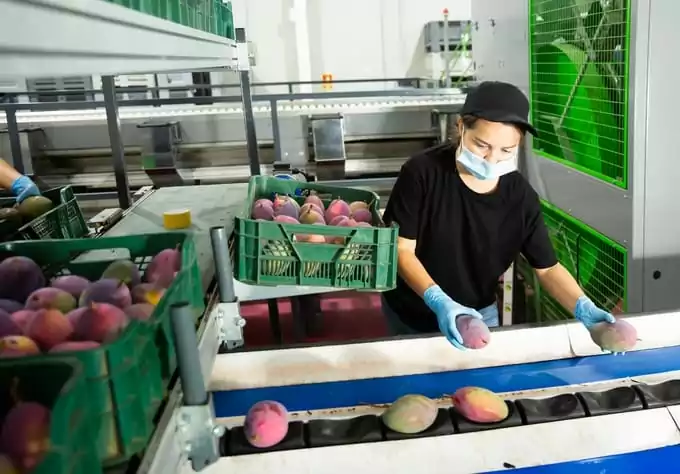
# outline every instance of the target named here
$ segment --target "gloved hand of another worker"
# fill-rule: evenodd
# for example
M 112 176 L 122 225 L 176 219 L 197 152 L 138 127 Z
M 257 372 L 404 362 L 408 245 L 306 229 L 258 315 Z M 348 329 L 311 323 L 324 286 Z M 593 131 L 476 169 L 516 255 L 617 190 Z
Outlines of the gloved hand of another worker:
M 605 322 L 614 323 L 615 319 L 613 315 L 599 308 L 587 296 L 583 295 L 577 300 L 574 312 L 575 318 L 583 324 L 588 330 L 594 325 L 598 323 Z
M 449 297 L 437 284 L 427 289 L 424 294 L 424 301 L 429 308 L 434 312 L 437 318 L 440 331 L 453 346 L 461 350 L 465 350 L 462 339 L 456 325 L 456 318 L 461 315 L 468 315 L 482 319 L 482 315 L 477 311 L 459 304 Z
M 29 177 L 22 175 L 14 180 L 11 186 L 11 191 L 16 197 L 16 202 L 20 203 L 27 198 L 32 196 L 36 196 L 40 195 L 40 191 L 36 185 Z

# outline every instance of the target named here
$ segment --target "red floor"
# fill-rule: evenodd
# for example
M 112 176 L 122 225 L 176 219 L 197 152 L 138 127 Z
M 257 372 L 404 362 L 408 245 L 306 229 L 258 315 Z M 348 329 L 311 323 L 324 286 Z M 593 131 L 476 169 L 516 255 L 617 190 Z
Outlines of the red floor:
M 384 337 L 388 335 L 385 321 L 380 308 L 380 295 L 373 293 L 364 293 L 350 291 L 321 295 L 322 324 L 314 338 L 308 338 L 304 341 L 295 341 L 290 301 L 281 299 L 278 303 L 282 335 L 284 344 L 299 342 L 336 342 Z M 241 315 L 246 319 L 245 334 L 245 342 L 247 347 L 267 346 L 275 344 L 269 322 L 268 307 L 267 302 L 249 302 L 241 305 Z

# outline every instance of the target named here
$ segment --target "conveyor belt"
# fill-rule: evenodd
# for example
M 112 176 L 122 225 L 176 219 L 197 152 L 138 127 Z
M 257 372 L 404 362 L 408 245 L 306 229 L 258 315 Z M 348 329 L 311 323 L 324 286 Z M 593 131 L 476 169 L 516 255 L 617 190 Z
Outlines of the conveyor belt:
M 631 353 L 617 359 L 607 356 L 593 356 L 577 360 L 569 359 L 455 371 L 394 377 L 297 385 L 217 392 L 213 393 L 216 413 L 219 418 L 244 416 L 250 406 L 261 400 L 277 400 L 293 411 L 319 410 L 364 405 L 376 405 L 389 403 L 406 394 L 417 393 L 433 398 L 452 393 L 463 386 L 483 386 L 498 393 L 507 393 L 607 381 L 674 371 L 680 369 L 680 346 Z
M 526 472 L 592 472 L 649 472 L 641 463 L 655 465 L 677 452 L 671 447 L 680 445 L 680 373 L 678 337 L 670 327 L 680 327 L 674 313 L 647 315 L 629 320 L 638 330 L 640 348 L 623 356 L 601 355 L 580 323 L 575 322 L 543 327 L 520 327 L 493 331 L 491 343 L 485 350 L 460 352 L 450 347 L 442 337 L 401 339 L 392 341 L 218 355 L 213 375 L 213 385 L 223 384 L 232 387 L 225 393 L 214 393 L 215 409 L 230 430 L 224 439 L 224 454 L 211 471 L 217 473 L 230 471 L 341 474 L 366 468 L 375 473 L 410 473 L 420 469 L 433 474 L 446 473 L 499 472 L 511 469 Z M 289 434 L 277 449 L 253 451 L 241 433 L 242 416 L 253 403 L 266 399 L 280 401 L 291 410 Z M 438 419 L 426 432 L 405 436 L 388 430 L 377 417 L 388 403 L 407 393 L 421 393 L 439 401 Z M 510 410 L 508 418 L 496 424 L 483 426 L 463 419 L 445 396 L 464 386 L 481 386 L 503 394 Z M 609 471 L 622 466 L 618 456 L 622 456 L 634 469 Z

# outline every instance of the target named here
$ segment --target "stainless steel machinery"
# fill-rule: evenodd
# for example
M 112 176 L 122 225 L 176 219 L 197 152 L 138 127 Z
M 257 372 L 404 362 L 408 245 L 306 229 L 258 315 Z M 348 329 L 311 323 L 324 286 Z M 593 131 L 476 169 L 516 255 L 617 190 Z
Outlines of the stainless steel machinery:
M 678 44 L 678 33 L 673 20 L 680 11 L 680 4 L 671 0 L 613 0 L 601 1 L 513 0 L 505 2 L 486 0 L 472 2 L 474 51 L 479 80 L 505 80 L 517 84 L 531 96 L 533 118 L 542 136 L 527 142 L 524 169 L 536 189 L 546 201 L 546 217 L 563 263 L 576 272 L 591 295 L 614 310 L 624 308 L 631 312 L 663 310 L 680 307 L 680 229 L 674 211 L 678 175 L 672 153 L 675 133 L 673 121 L 677 103 L 673 78 L 677 77 L 678 65 L 661 56 L 665 45 Z M 540 304 L 547 313 L 557 313 L 545 299 Z

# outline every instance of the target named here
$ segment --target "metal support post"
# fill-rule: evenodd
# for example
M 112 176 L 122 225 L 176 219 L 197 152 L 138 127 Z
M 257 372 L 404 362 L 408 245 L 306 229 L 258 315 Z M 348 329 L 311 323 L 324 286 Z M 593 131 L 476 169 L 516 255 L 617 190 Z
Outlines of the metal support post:
M 220 299 L 213 312 L 217 312 L 214 316 L 220 328 L 221 342 L 225 344 L 228 349 L 234 349 L 240 347 L 244 344 L 243 331 L 246 321 L 240 316 L 239 305 L 235 292 L 233 282 L 233 273 L 229 251 L 229 244 L 226 229 L 218 226 L 210 229 L 210 234 Z
M 183 398 L 183 402 L 177 424 L 178 429 L 182 436 L 183 448 L 191 461 L 192 467 L 197 472 L 214 463 L 220 458 L 220 451 L 218 438 L 224 434 L 225 428 L 216 424 L 214 412 L 205 384 L 202 371 L 194 322 L 195 316 L 191 307 L 187 302 L 175 303 L 171 308 L 171 319 Z
M 503 276 L 503 291 L 502 312 L 499 319 L 500 325 L 504 327 L 511 326 L 513 323 L 513 295 L 515 279 L 515 265 L 512 263 Z
M 444 28 L 443 33 L 444 51 L 442 55 L 444 59 L 445 67 L 444 71 L 445 77 L 444 88 L 451 88 L 451 75 L 450 66 L 451 58 L 449 48 L 450 48 L 449 41 L 449 28 L 450 24 L 449 19 L 449 12 L 446 8 L 443 13 L 444 13 Z
M 119 201 L 121 209 L 128 209 L 132 203 L 127 176 L 124 149 L 122 142 L 115 87 L 115 81 L 113 76 L 102 76 L 102 83 L 110 142 L 112 151 L 112 158 L 117 191 Z
M 253 110 L 250 74 L 250 61 L 248 53 L 248 46 L 244 29 L 238 29 L 237 34 L 237 60 L 239 72 L 246 135 L 247 151 L 249 159 L 250 169 L 251 176 L 261 175 L 260 164 L 256 130 Z
M 11 152 L 11 157 L 4 157 L 5 159 L 9 159 L 11 164 L 19 173 L 24 174 L 25 172 L 23 164 L 21 145 L 19 130 L 16 115 L 16 111 L 12 109 L 5 110 L 7 122 L 7 129 Z
M 239 71 L 240 77 L 241 91 L 245 125 L 246 133 L 247 153 L 249 158 L 250 170 L 251 175 L 255 176 L 261 174 L 260 167 L 259 153 L 252 101 L 249 71 Z
M 278 163 L 282 162 L 283 156 L 281 142 L 280 125 L 277 106 L 277 100 L 270 100 L 270 109 L 272 130 L 272 134 L 274 149 L 274 162 Z

